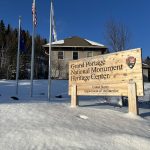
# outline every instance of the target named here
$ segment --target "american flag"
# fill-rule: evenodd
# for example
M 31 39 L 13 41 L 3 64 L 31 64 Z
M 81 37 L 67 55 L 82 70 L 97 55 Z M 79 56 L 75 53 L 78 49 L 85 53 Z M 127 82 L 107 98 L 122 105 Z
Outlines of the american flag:
M 36 13 L 35 0 L 33 0 L 32 7 L 33 22 L 34 26 L 38 25 L 37 24 L 37 17 Z

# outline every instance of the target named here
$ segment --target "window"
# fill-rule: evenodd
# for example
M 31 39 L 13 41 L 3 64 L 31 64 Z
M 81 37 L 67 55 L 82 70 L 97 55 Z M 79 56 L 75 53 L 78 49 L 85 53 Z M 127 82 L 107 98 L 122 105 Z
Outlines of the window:
M 58 59 L 64 59 L 64 55 L 63 51 L 58 51 Z
M 78 58 L 78 52 L 75 52 L 74 50 L 73 55 L 73 60 L 77 60 Z
M 87 52 L 87 57 L 92 57 L 93 55 L 94 54 L 90 51 L 91 52 Z

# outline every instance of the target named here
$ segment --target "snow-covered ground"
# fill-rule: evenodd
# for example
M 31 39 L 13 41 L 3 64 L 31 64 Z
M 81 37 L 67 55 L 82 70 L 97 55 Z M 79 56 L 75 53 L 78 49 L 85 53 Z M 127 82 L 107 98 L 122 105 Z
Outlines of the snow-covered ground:
M 70 108 L 70 98 L 67 93 L 68 87 L 68 82 L 61 80 L 52 81 L 52 98 L 50 102 L 47 101 L 47 80 L 40 80 L 34 81 L 34 94 L 32 98 L 30 98 L 30 81 L 20 81 L 19 86 L 19 94 L 18 96 L 19 100 L 14 100 L 10 97 L 15 95 L 15 81 L 0 80 L 0 150 L 59 150 L 108 150 L 150 150 L 150 83 L 144 83 L 145 95 L 146 96 L 138 98 L 139 102 L 139 108 L 140 116 L 136 116 L 127 113 L 129 108 L 125 107 L 121 107 L 121 108 L 114 104 L 115 99 L 117 101 L 118 97 L 79 97 L 80 101 L 79 100 L 80 107 L 74 108 Z M 60 96 L 61 94 L 62 98 L 57 98 L 54 96 Z

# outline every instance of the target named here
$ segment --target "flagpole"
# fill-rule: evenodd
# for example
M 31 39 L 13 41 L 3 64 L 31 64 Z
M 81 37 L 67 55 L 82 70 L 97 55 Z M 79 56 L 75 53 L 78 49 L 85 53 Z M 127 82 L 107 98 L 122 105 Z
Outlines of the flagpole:
M 48 79 L 48 99 L 50 102 L 51 94 L 51 53 L 52 45 L 51 47 L 52 43 L 52 22 L 51 24 L 52 20 L 52 0 L 51 0 L 51 4 L 50 15 L 50 28 L 49 41 L 49 66 Z
M 32 49 L 31 62 L 31 73 L 30 82 L 31 86 L 30 89 L 31 87 L 30 91 L 30 95 L 32 98 L 33 94 L 33 84 L 34 70 L 34 44 L 35 30 L 35 25 L 34 21 L 33 21 L 33 25 L 32 29 L 33 27 L 32 34 Z M 33 13 L 33 20 L 34 20 L 35 16 L 35 13 Z M 33 0 L 34 8 L 35 6 L 35 0 Z
M 18 95 L 18 85 L 19 71 L 19 65 L 20 51 L 20 37 L 21 23 L 21 16 L 19 16 L 19 22 L 18 35 L 18 46 L 17 57 L 17 61 L 16 74 L 16 95 Z

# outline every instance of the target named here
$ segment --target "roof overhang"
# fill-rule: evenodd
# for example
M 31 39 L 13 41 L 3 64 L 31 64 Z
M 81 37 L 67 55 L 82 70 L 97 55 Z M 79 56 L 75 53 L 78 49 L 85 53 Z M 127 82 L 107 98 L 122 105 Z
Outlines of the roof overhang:
M 85 48 L 92 49 L 90 48 L 94 49 L 92 48 L 97 49 L 107 49 L 107 47 L 106 47 L 102 44 L 92 41 L 78 37 L 70 37 L 72 38 L 67 38 L 63 40 L 55 41 L 57 42 L 52 42 L 51 47 L 54 48 Z M 43 45 L 44 48 L 46 48 L 50 46 L 49 42 L 48 44 Z
M 150 66 L 148 64 L 142 63 L 142 68 L 145 69 L 150 69 Z

